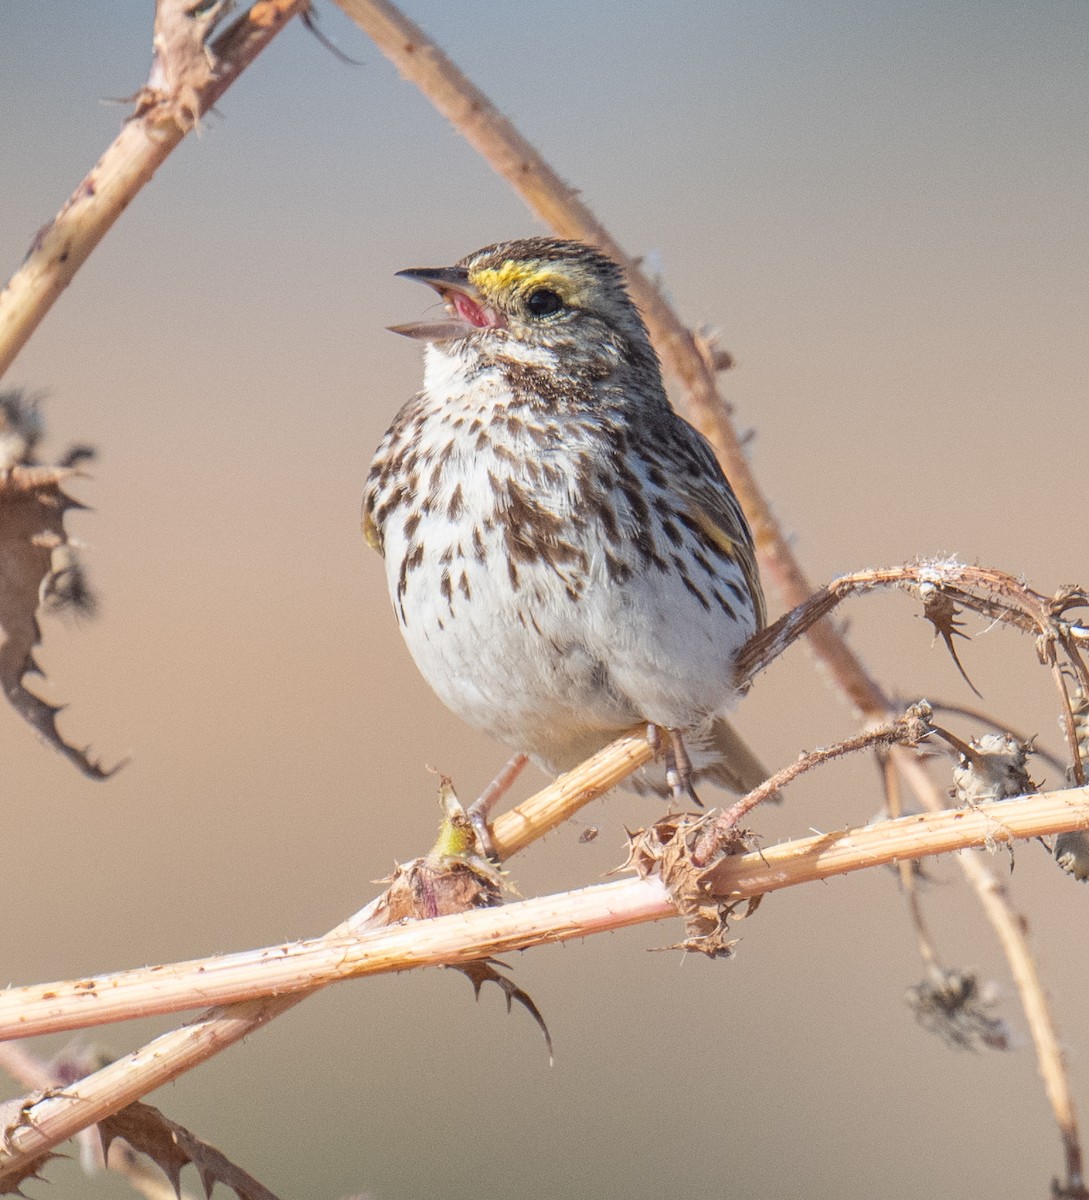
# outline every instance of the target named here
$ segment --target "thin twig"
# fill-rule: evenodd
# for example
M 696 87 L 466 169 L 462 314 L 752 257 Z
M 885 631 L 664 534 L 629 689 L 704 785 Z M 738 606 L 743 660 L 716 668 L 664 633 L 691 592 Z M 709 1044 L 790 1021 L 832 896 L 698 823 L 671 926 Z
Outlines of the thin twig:
M 740 822 L 751 810 L 802 774 L 837 758 L 866 749 L 878 747 L 885 748 L 895 744 L 914 745 L 923 740 L 929 732 L 929 707 L 923 703 L 914 706 L 901 718 L 842 740 L 829 747 L 821 747 L 804 754 L 737 801 L 714 822 L 717 835 L 724 836 L 736 829 Z
M 1083 1163 L 1076 1110 L 1063 1053 L 1057 1037 L 1051 1035 L 1054 1025 L 1036 962 L 1025 937 L 1025 923 L 1007 899 L 1005 887 L 977 856 L 962 851 L 957 854 L 958 862 L 983 902 L 985 910 L 999 936 L 1024 1003 L 1039 1004 L 1040 1011 L 1026 1011 L 1026 1020 L 1034 1043 L 1040 1075 L 1060 1130 L 1066 1166 L 1065 1195 L 1078 1195 L 1084 1188 Z
M 184 137 L 189 129 L 154 110 L 127 120 L 121 132 L 52 221 L 38 232 L 24 261 L 0 295 L 0 378 L 76 273 L 128 205 Z M 196 93 L 199 115 L 207 112 L 284 25 L 294 16 L 307 9 L 310 0 L 259 0 L 226 29 L 211 47 L 218 66 L 210 82 Z

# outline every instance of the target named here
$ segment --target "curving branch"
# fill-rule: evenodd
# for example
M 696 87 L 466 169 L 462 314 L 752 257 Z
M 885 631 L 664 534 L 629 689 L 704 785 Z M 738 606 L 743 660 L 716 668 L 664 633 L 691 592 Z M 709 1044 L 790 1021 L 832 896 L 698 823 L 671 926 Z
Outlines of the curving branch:
M 139 94 L 136 112 L 55 217 L 36 234 L 25 259 L 0 295 L 0 378 L 74 276 L 123 211 L 180 142 L 291 18 L 309 10 L 309 0 L 258 0 L 207 47 L 199 40 L 189 47 L 191 55 L 208 56 L 208 70 L 202 74 L 164 70 L 164 64 L 177 61 L 165 54 L 159 14 L 156 32 L 156 59 L 148 85 Z

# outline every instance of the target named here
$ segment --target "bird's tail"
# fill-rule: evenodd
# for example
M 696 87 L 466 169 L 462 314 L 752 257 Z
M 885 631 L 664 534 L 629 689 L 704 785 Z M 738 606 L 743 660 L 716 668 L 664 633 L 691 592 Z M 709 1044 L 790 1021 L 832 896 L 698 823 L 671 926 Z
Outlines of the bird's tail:
M 713 751 L 713 756 L 702 769 L 695 770 L 696 789 L 703 780 L 737 794 L 744 795 L 765 781 L 769 777 L 769 772 L 730 722 L 724 718 L 716 718 L 712 725 L 706 746 Z

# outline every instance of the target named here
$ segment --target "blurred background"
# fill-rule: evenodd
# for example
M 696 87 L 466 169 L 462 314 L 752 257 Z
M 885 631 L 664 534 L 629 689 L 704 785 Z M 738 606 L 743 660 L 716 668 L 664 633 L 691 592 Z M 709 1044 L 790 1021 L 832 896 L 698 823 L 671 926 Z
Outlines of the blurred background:
M 42 389 L 53 448 L 88 440 L 100 448 L 69 528 L 82 541 L 102 611 L 94 622 L 44 621 L 42 695 L 65 704 L 64 733 L 125 769 L 105 784 L 87 781 L 0 706 L 6 812 L 4 981 L 27 984 L 320 934 L 367 901 L 392 865 L 427 848 L 439 817 L 432 765 L 473 798 L 507 755 L 443 709 L 414 671 L 389 610 L 381 564 L 359 536 L 358 504 L 371 452 L 421 377 L 420 348 L 384 327 L 419 318 L 431 302 L 394 271 L 450 262 L 487 242 L 545 231 L 497 177 L 331 4 L 319 4 L 321 29 L 361 66 L 341 64 L 298 24 L 280 35 L 131 206 L 6 376 L 3 386 Z M 1042 591 L 1089 579 L 1084 500 L 1089 190 L 1089 9 L 1069 3 L 648 2 L 460 4 L 415 0 L 406 7 L 580 191 L 631 254 L 646 255 L 686 320 L 715 327 L 738 365 L 723 379 L 759 474 L 813 579 L 945 552 L 1022 575 Z M 953 863 L 937 862 L 924 899 L 947 960 L 995 981 L 1017 1045 L 1010 1055 L 954 1053 L 917 1027 L 901 996 L 922 974 L 894 875 L 877 870 L 773 896 L 742 926 L 735 959 L 713 963 L 647 951 L 677 940 L 679 926 L 649 927 L 516 957 L 513 975 L 542 1008 L 556 1043 L 554 1068 L 529 1017 L 440 970 L 333 987 L 151 1100 L 287 1197 L 542 1197 L 1043 1195 L 1062 1159 L 1004 961 Z M 153 5 L 6 0 L 0 26 L 0 249 L 5 277 L 115 135 L 148 69 Z M 1061 875 L 1038 845 L 1021 845 L 1010 887 L 1025 912 L 1065 1040 L 1081 1107 L 1089 1115 L 1085 890 Z M 772 767 L 854 731 L 852 716 L 799 647 L 762 679 L 737 720 Z M 975 702 L 908 598 L 876 595 L 847 609 L 853 641 L 896 694 Z M 526 896 L 592 883 L 622 860 L 626 829 L 656 817 L 656 805 L 617 794 L 510 864 L 513 881 Z M 1026 638 L 976 625 L 960 653 L 989 710 L 1052 747 L 1060 741 L 1051 688 Z M 823 770 L 754 822 L 767 843 L 866 820 L 882 803 L 873 765 L 864 760 Z M 54 1198 L 126 1195 L 120 1180 L 86 1182 L 74 1161 L 48 1167 Z M 94 1031 L 87 1039 L 121 1054 L 172 1023 L 152 1021 Z

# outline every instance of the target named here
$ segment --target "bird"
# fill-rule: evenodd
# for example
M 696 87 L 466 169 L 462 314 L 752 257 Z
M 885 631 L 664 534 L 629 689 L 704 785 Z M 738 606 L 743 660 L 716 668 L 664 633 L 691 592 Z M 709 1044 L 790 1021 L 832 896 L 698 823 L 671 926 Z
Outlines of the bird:
M 733 667 L 742 644 L 765 625 L 765 607 L 750 528 L 710 444 L 670 406 L 651 339 L 616 262 L 587 243 L 533 236 L 486 246 L 449 267 L 405 269 L 397 275 L 432 287 L 445 306 L 443 316 L 389 328 L 425 344 L 423 389 L 400 409 L 374 455 L 365 485 L 362 519 L 365 538 L 384 558 L 389 595 L 402 635 L 421 674 L 451 711 L 558 776 L 623 734 L 644 726 L 656 759 L 626 783 L 631 791 L 699 802 L 697 788 L 706 783 L 746 793 L 767 773 L 726 718 L 740 697 Z

